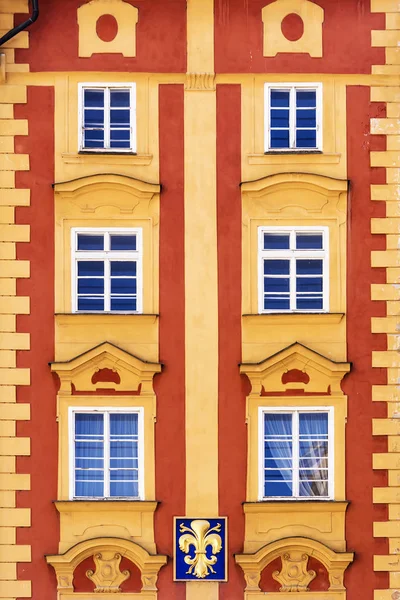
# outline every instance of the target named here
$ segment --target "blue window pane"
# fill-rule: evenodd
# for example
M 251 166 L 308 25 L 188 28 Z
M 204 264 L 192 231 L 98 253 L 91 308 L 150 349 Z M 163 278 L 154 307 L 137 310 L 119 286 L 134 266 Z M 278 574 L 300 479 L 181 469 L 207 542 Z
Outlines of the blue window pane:
M 285 482 L 266 482 L 264 488 L 264 495 L 267 497 L 292 497 L 292 481 L 287 481 Z
M 128 110 L 111 110 L 110 113 L 110 123 L 111 127 L 115 127 L 128 126 L 130 125 L 130 111 Z
M 316 127 L 316 111 L 312 109 L 303 109 L 296 111 L 296 127 L 301 128 L 311 128 Z
M 111 148 L 130 149 L 131 145 L 130 146 L 130 141 L 125 141 L 119 140 L 117 141 L 111 141 L 110 146 Z
M 137 283 L 136 279 L 111 279 L 111 294 L 123 295 L 130 294 L 136 294 L 137 290 Z
M 309 292 L 318 293 L 323 291 L 323 279 L 318 277 L 314 278 L 303 277 L 305 278 L 296 278 L 296 292 Z
M 264 464 L 265 468 L 270 469 L 291 469 L 292 467 L 292 460 L 291 458 L 287 459 L 275 459 L 267 458 L 269 459 L 265 459 Z
M 291 92 L 287 91 L 271 90 L 271 97 L 270 104 L 271 102 L 271 107 L 289 107 L 289 103 L 290 93 Z
M 84 148 L 104 148 L 104 131 L 87 130 L 84 134 Z
M 116 311 L 137 311 L 137 303 L 136 299 L 132 298 L 111 298 L 111 310 Z
M 137 479 L 137 472 L 135 471 L 123 469 L 118 469 L 120 470 L 111 470 L 110 473 L 110 480 L 113 481 L 133 481 Z
M 113 497 L 139 497 L 139 491 L 138 482 L 131 481 L 133 482 L 110 482 L 110 495 Z
M 138 435 L 138 415 L 134 413 L 129 413 L 125 414 L 110 414 L 110 435 Z
M 78 294 L 93 295 L 104 294 L 104 279 L 90 278 L 85 278 L 83 279 L 78 279 Z
M 120 107 L 124 108 L 130 106 L 130 90 L 110 90 L 110 104 L 112 108 Z
M 271 260 L 267 259 L 269 260 L 264 260 L 264 275 L 289 275 L 290 264 L 290 260 L 283 260 L 277 259 Z
M 111 276 L 136 276 L 136 261 L 111 261 Z
M 323 271 L 323 260 L 303 259 L 298 259 L 296 262 L 296 271 L 297 275 L 321 275 Z
M 104 276 L 104 261 L 78 261 L 78 276 L 91 276 L 96 277 Z
M 84 92 L 84 107 L 104 107 L 104 90 L 93 90 L 86 89 Z
M 111 249 L 116 251 L 129 250 L 137 250 L 137 235 L 111 235 L 110 237 Z
M 292 436 L 292 414 L 265 414 L 264 417 L 265 435 L 274 437 L 278 435 Z
M 102 414 L 94 414 L 82 413 L 75 415 L 75 435 L 95 435 L 98 437 L 103 435 L 104 431 L 104 422 Z
M 283 481 L 285 482 L 292 479 L 292 471 L 290 470 L 282 470 L 284 471 L 276 470 L 268 470 L 266 471 L 265 472 L 265 481 L 268 482 L 274 482 L 279 481 L 277 482 Z
M 289 143 L 289 130 L 271 130 L 270 135 L 270 149 L 279 148 L 289 148 L 290 144 Z
M 275 249 L 289 249 L 290 239 L 289 234 L 279 233 L 264 233 L 264 250 Z
M 103 459 L 101 458 L 95 457 L 91 457 L 89 458 L 76 458 L 75 461 L 75 467 L 78 469 L 87 469 L 91 468 L 96 469 L 103 469 L 104 463 Z
M 75 441 L 75 456 L 78 458 L 83 458 L 87 457 L 94 458 L 103 458 L 103 442 L 97 441 Z
M 321 481 L 315 482 L 308 482 L 300 481 L 299 492 L 300 497 L 316 497 L 314 496 L 323 497 L 328 497 L 328 481 L 322 482 Z
M 75 491 L 75 496 L 80 497 L 104 497 L 104 486 L 103 482 L 86 482 L 80 481 L 76 482 Z
M 279 441 L 266 441 L 264 445 L 264 456 L 267 458 L 286 458 L 291 459 L 292 453 L 292 445 L 291 441 L 286 440 Z
M 314 466 L 326 467 L 326 459 L 328 455 L 328 440 L 323 440 L 315 439 L 311 441 L 300 441 L 299 448 L 299 454 L 301 458 L 309 458 L 314 460 Z
M 85 127 L 104 127 L 104 110 L 97 109 L 86 109 L 84 112 L 84 123 Z
M 78 234 L 77 239 L 77 249 L 82 251 L 95 250 L 104 250 L 104 236 L 102 235 Z
M 289 293 L 289 289 L 290 285 L 289 283 L 289 279 L 281 278 L 268 278 L 268 277 L 264 279 L 264 292 L 268 292 L 272 293 L 273 292 L 278 293 L 280 292 Z
M 290 309 L 290 302 L 289 298 L 285 299 L 285 298 L 268 297 L 264 299 L 264 310 L 285 311 Z
M 296 148 L 316 148 L 316 130 L 296 130 Z
M 110 445 L 110 456 L 113 458 L 126 457 L 131 458 L 137 456 L 137 441 L 112 441 Z
M 308 298 L 298 297 L 297 300 L 297 309 L 300 310 L 323 310 L 323 299 L 321 298 Z
M 301 250 L 306 249 L 323 249 L 323 235 L 319 233 L 313 234 L 315 233 L 296 233 L 296 248 Z
M 120 468 L 131 469 L 138 469 L 138 459 L 136 458 L 110 458 L 110 467 L 114 469 Z
M 104 477 L 104 471 L 101 469 L 97 470 L 93 469 L 90 469 L 86 470 L 76 470 L 75 473 L 76 481 L 103 481 Z
M 296 90 L 296 107 L 304 107 L 309 108 L 316 107 L 316 91 L 302 90 Z
M 271 109 L 271 121 L 270 126 L 273 128 L 289 128 L 289 110 L 281 109 Z
M 94 299 L 83 297 L 78 297 L 78 311 L 104 311 L 104 300 L 100 298 L 92 298 Z
M 328 413 L 300 413 L 299 418 L 299 431 L 300 435 L 307 435 L 311 434 L 326 435 L 328 434 Z
M 130 129 L 112 129 L 110 135 L 111 143 L 114 142 L 125 142 L 123 143 L 129 142 L 130 144 L 130 135 L 131 137 Z

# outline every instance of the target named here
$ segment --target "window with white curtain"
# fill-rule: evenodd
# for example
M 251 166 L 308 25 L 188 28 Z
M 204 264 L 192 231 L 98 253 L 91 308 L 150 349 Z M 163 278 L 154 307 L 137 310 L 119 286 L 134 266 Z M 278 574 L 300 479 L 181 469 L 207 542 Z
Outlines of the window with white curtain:
M 71 497 L 96 499 L 109 498 L 124 498 L 143 499 L 143 416 L 141 408 L 133 409 L 125 408 L 120 410 L 104 408 L 71 408 L 70 412 L 71 434 Z
M 94 83 L 92 84 L 80 84 L 80 91 L 79 95 L 80 103 L 79 107 L 80 117 L 79 127 L 80 151 L 99 152 L 136 153 L 136 88 L 134 83 L 129 84 L 119 83 L 103 85 Z
M 327 312 L 329 308 L 329 232 L 328 227 L 285 226 L 277 227 L 259 227 L 259 313 L 276 312 Z
M 333 408 L 260 408 L 260 499 L 329 499 L 333 497 Z
M 113 312 L 140 313 L 142 309 L 142 228 L 113 228 L 72 228 L 72 306 L 73 312 Z

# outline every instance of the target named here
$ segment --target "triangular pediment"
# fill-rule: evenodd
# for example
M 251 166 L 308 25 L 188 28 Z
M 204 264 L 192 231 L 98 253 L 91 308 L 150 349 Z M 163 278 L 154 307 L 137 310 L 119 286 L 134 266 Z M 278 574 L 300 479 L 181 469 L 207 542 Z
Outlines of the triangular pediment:
M 95 392 L 100 389 L 113 390 L 120 392 L 130 392 L 138 394 L 154 394 L 152 383 L 155 374 L 161 372 L 161 364 L 147 362 L 108 342 L 105 342 L 65 362 L 57 362 L 51 363 L 51 370 L 57 374 L 61 383 L 60 394 L 65 395 L 82 392 Z
M 334 361 L 297 342 L 257 363 L 245 363 L 240 366 L 240 372 L 248 376 L 252 387 L 252 395 L 258 395 L 278 393 L 287 393 L 292 391 L 316 394 L 343 394 L 340 385 L 343 378 L 350 370 L 350 363 Z

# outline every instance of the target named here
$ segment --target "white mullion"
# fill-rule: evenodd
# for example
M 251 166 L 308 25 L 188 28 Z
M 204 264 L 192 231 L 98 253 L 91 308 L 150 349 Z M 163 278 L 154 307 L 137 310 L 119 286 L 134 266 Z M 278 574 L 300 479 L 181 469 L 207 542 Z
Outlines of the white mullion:
M 110 428 L 109 424 L 110 414 L 109 412 L 103 412 L 103 421 L 104 443 L 104 491 L 104 497 L 110 497 Z
M 292 474 L 292 493 L 293 497 L 299 497 L 299 447 L 300 443 L 299 434 L 299 411 L 294 411 L 292 414 Z
M 108 88 L 104 88 L 104 129 L 105 127 L 104 134 L 104 149 L 110 149 L 110 139 L 111 135 L 110 130 L 110 102 L 111 88 L 107 87 Z

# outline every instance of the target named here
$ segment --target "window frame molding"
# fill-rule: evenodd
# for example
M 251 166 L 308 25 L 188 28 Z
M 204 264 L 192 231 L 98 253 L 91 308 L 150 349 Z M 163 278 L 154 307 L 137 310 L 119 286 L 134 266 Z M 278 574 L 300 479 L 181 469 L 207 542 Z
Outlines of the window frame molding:
M 68 443 L 69 477 L 69 499 L 75 501 L 116 501 L 120 500 L 133 501 L 145 501 L 145 459 L 144 454 L 145 442 L 144 437 L 145 433 L 144 426 L 144 406 L 135 407 L 107 406 L 68 406 Z M 137 413 L 138 415 L 138 496 L 115 496 L 105 495 L 101 497 L 83 496 L 75 496 L 75 423 L 74 415 L 77 413 L 100 414 Z M 109 454 L 106 449 L 109 444 L 109 430 L 104 419 L 104 487 L 106 492 L 106 474 L 109 470 Z M 108 476 L 108 485 L 110 481 Z
M 70 243 L 71 251 L 71 313 L 76 314 L 143 314 L 143 227 L 77 227 L 75 226 L 71 228 L 71 239 Z M 117 311 L 113 310 L 93 311 L 82 311 L 78 310 L 77 281 L 77 264 L 78 258 L 77 254 L 82 251 L 77 250 L 77 235 L 80 233 L 92 233 L 96 232 L 105 233 L 110 235 L 110 233 L 125 234 L 129 233 L 137 235 L 137 251 L 128 251 L 114 252 L 121 255 L 125 252 L 133 252 L 137 253 L 137 257 L 136 261 L 137 267 L 136 284 L 137 288 L 136 297 L 136 311 Z M 89 254 L 99 253 L 98 260 L 112 260 L 112 256 L 108 257 L 105 255 L 114 251 L 109 250 L 101 251 L 87 251 L 86 256 L 91 260 L 98 257 L 90 257 Z M 104 302 L 110 299 L 111 290 L 110 281 L 110 274 L 107 279 L 104 273 Z M 119 260 L 129 261 L 128 256 Z M 99 256 L 103 253 L 103 257 Z
M 323 152 L 323 82 L 278 82 L 274 83 L 264 82 L 264 153 L 301 153 L 306 154 Z M 316 91 L 316 148 L 295 148 L 295 137 L 296 129 L 295 125 L 296 105 L 292 105 L 296 89 L 309 90 Z M 271 115 L 270 97 L 272 89 L 279 90 L 290 90 L 289 113 L 289 141 L 291 145 L 287 148 L 274 148 L 270 147 L 269 135 L 270 131 Z
M 329 272 L 330 258 L 330 244 L 329 227 L 324 225 L 318 226 L 313 225 L 307 226 L 306 225 L 296 226 L 280 225 L 272 226 L 258 225 L 258 314 L 314 314 L 329 313 L 330 305 L 330 276 Z M 284 232 L 289 232 L 294 235 L 297 231 L 302 232 L 321 232 L 323 235 L 323 244 L 327 248 L 319 252 L 324 253 L 323 259 L 323 308 L 318 310 L 308 309 L 308 310 L 293 308 L 286 310 L 282 309 L 278 310 L 264 309 L 263 262 L 266 257 L 262 253 L 267 253 L 272 258 L 277 257 L 284 259 L 284 252 L 287 252 L 287 258 L 290 262 L 290 268 L 289 277 L 290 285 L 289 289 L 290 297 L 290 305 L 296 297 L 295 285 L 296 283 L 296 273 L 292 271 L 292 263 L 295 259 L 295 254 L 296 250 L 274 251 L 266 251 L 262 249 L 262 241 L 264 232 L 271 232 L 275 233 Z M 310 253 L 310 258 L 313 250 L 306 250 L 304 258 L 307 258 L 306 253 Z
M 78 153 L 84 153 L 95 154 L 99 153 L 108 154 L 131 154 L 135 155 L 137 152 L 137 99 L 136 82 L 79 82 L 78 87 Z M 102 148 L 86 148 L 84 145 L 84 93 L 85 89 L 95 89 L 110 90 L 111 88 L 120 89 L 125 88 L 130 90 L 130 127 L 131 131 L 130 140 L 130 148 L 111 148 L 110 146 Z M 106 146 L 106 141 L 110 142 L 110 103 L 109 101 L 110 95 L 109 91 L 103 95 L 105 100 L 104 107 L 104 143 Z
M 335 407 L 330 405 L 324 406 L 291 406 L 284 405 L 280 406 L 258 406 L 258 501 L 263 502 L 286 501 L 291 502 L 302 501 L 317 501 L 315 502 L 333 501 L 335 496 L 335 436 Z M 296 414 L 307 412 L 314 413 L 319 412 L 328 413 L 328 496 L 321 497 L 317 496 L 264 496 L 264 487 L 265 483 L 264 466 L 264 415 L 267 413 Z M 293 467 L 293 482 L 299 480 L 298 471 L 295 476 L 295 470 Z M 293 460 L 297 454 L 293 448 Z M 292 440 L 294 440 L 294 434 L 292 431 Z M 299 438 L 295 440 L 299 445 Z

